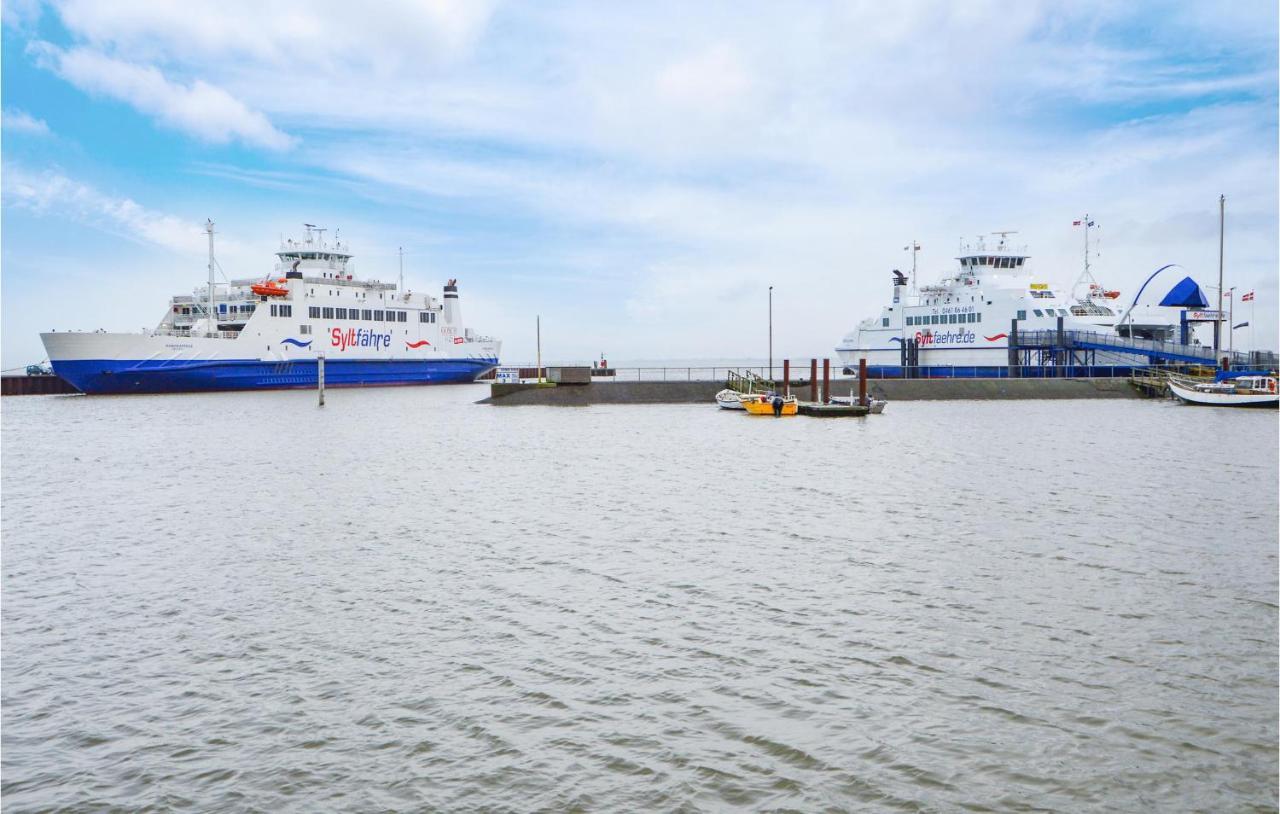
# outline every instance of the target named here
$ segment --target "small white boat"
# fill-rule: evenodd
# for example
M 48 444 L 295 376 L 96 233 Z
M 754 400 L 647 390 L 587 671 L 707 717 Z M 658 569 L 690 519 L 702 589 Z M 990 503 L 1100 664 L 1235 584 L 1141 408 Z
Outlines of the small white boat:
M 716 402 L 718 406 L 724 409 L 744 410 L 745 409 L 742 403 L 743 394 L 736 390 L 727 388 L 718 392 L 715 397 Z
M 1280 407 L 1280 396 L 1277 392 L 1277 377 L 1257 375 L 1253 376 L 1242 376 L 1217 382 L 1199 383 L 1171 378 L 1168 383 L 1171 392 L 1185 403 L 1197 405 L 1241 407 Z
M 888 400 L 882 399 L 868 398 L 869 414 L 882 414 Z M 857 399 L 854 395 L 849 397 L 831 397 L 830 402 L 840 404 L 853 404 L 857 403 Z

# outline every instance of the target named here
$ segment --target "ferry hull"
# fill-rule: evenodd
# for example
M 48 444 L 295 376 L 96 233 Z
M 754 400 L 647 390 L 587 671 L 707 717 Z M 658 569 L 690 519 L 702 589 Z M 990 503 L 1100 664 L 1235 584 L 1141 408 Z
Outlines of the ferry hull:
M 143 394 L 299 388 L 315 388 L 318 382 L 318 363 L 313 359 L 267 362 L 256 360 L 163 361 L 141 360 L 91 359 L 52 361 L 54 372 L 84 394 Z M 497 359 L 461 359 L 399 360 L 325 360 L 325 387 L 400 386 L 472 382 L 497 366 Z

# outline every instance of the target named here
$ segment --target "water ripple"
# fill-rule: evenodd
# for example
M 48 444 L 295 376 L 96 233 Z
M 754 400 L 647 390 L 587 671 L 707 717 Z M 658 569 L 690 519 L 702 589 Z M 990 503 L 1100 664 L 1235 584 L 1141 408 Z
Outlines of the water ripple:
M 93 399 L 60 397 L 5 399 L 3 429 L 2 763 L 5 810 L 173 810 L 726 811 L 1276 810 L 1277 800 L 1277 424 L 1274 416 L 1139 402 L 896 403 L 878 420 L 761 422 L 704 407 L 491 408 L 474 406 L 475 387 L 334 392 L 323 411 L 304 393 Z M 1214 437 L 1213 466 L 1183 438 Z

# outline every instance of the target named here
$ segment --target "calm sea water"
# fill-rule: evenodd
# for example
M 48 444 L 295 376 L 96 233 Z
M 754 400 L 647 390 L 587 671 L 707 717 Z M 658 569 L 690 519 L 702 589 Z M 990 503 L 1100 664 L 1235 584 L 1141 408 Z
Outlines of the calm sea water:
M 1277 803 L 1277 415 L 1137 401 L 892 403 L 883 416 L 857 420 L 755 419 L 702 407 L 499 408 L 473 405 L 484 387 L 333 391 L 322 411 L 309 392 L 110 398 L 14 397 L 3 400 L 2 790 L 4 811 L 97 810 L 794 811 L 1276 811 Z

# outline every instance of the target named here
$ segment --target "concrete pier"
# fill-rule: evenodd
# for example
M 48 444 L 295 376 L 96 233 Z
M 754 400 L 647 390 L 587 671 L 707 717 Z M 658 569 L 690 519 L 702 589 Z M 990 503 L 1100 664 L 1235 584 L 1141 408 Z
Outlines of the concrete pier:
M 891 401 L 938 400 L 1069 399 L 1137 398 L 1138 394 L 1125 378 L 1053 378 L 1049 379 L 905 379 L 867 380 L 866 393 L 869 397 Z M 588 385 L 538 388 L 532 383 L 492 384 L 490 396 L 479 403 L 505 406 L 532 405 L 584 406 L 595 404 L 712 404 L 715 393 L 724 387 L 723 381 L 595 381 Z M 851 378 L 831 379 L 831 395 L 859 394 L 858 380 Z M 788 386 L 805 388 L 807 381 L 793 381 Z

